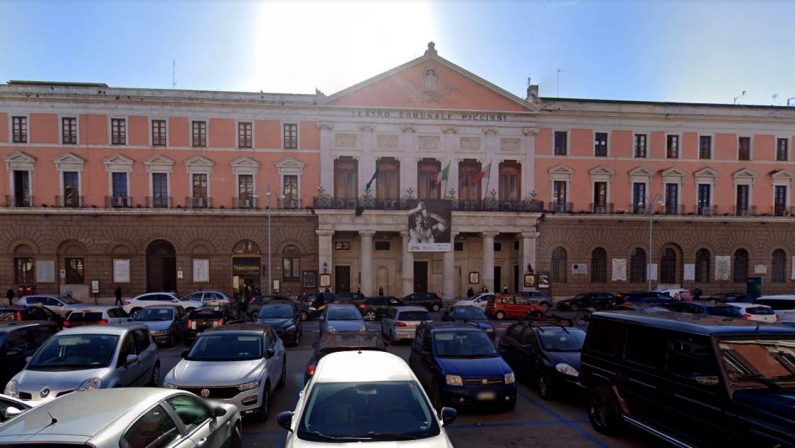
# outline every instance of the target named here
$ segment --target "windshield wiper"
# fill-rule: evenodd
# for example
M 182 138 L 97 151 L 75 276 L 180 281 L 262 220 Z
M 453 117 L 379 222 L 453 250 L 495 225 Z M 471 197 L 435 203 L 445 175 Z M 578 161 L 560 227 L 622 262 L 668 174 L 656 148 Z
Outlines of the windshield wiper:
M 299 435 L 309 435 L 325 440 L 333 441 L 346 440 L 358 441 L 363 440 L 372 440 L 372 437 L 367 436 L 355 435 L 344 435 L 342 436 L 325 434 L 318 431 L 299 430 Z
M 360 434 L 352 435 L 351 437 L 361 438 L 364 440 L 373 440 L 371 439 L 380 440 L 414 440 L 418 438 L 413 435 L 405 433 L 384 433 L 371 431 L 365 434 Z
M 753 381 L 767 386 L 771 389 L 777 390 L 781 389 L 781 386 L 773 380 L 765 377 L 760 374 L 743 374 L 732 377 L 732 379 L 736 381 Z

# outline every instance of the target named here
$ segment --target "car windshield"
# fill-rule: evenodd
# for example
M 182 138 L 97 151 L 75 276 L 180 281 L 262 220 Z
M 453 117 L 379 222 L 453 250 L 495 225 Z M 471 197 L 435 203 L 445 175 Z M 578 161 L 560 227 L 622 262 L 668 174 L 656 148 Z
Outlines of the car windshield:
M 434 333 L 434 343 L 437 356 L 444 358 L 486 358 L 499 356 L 494 345 L 485 332 L 479 331 L 438 331 Z
M 774 315 L 775 313 L 772 308 L 764 307 L 747 307 L 744 312 L 753 315 Z
M 795 381 L 795 337 L 789 336 L 781 338 L 757 339 L 727 339 L 719 341 L 718 346 L 722 363 L 729 381 L 733 386 L 741 388 L 764 387 L 774 387 L 779 384 L 786 383 L 790 388 Z
M 585 332 L 574 328 L 545 328 L 541 331 L 537 332 L 540 343 L 544 350 L 559 352 L 578 352 L 582 350 L 585 337 Z
M 711 306 L 707 308 L 707 314 L 719 316 L 739 318 L 743 316 L 742 312 L 739 308 L 732 306 Z
M 174 311 L 173 309 L 163 308 L 145 308 L 139 312 L 135 318 L 136 321 L 171 321 L 173 317 Z
M 66 296 L 62 296 L 57 298 L 65 304 L 80 304 L 83 303 L 71 297 Z
M 418 321 L 428 321 L 432 319 L 427 311 L 404 311 L 400 312 L 396 320 L 401 321 L 407 321 L 411 322 Z
M 31 360 L 27 368 L 31 370 L 68 370 L 95 369 L 109 366 L 113 359 L 119 337 L 118 335 L 85 334 L 72 334 L 70 335 L 57 335 L 50 338 L 42 348 L 38 350 Z
M 98 311 L 97 312 L 89 311 L 84 312 L 82 311 L 75 311 L 70 313 L 66 320 L 73 322 L 99 321 L 103 319 L 103 313 Z
M 387 382 L 355 383 L 317 383 L 312 388 L 297 430 L 297 437 L 303 440 L 320 442 L 371 441 L 396 441 L 422 439 L 435 436 L 441 432 L 433 413 L 421 390 L 421 385 L 412 381 L 391 381 Z
M 266 305 L 261 309 L 258 318 L 274 318 L 289 319 L 293 317 L 293 309 L 292 305 L 286 304 L 276 304 L 272 305 Z
M 474 320 L 478 321 L 483 320 L 489 320 L 485 314 L 481 309 L 473 307 L 458 307 L 453 309 L 453 318 L 456 320 Z
M 263 352 L 263 347 L 262 336 L 254 334 L 201 334 L 193 345 L 186 357 L 187 360 L 196 361 L 228 361 L 249 360 L 262 358 Z
M 362 314 L 355 308 L 351 308 L 346 307 L 342 308 L 329 308 L 327 312 L 327 320 L 362 320 Z

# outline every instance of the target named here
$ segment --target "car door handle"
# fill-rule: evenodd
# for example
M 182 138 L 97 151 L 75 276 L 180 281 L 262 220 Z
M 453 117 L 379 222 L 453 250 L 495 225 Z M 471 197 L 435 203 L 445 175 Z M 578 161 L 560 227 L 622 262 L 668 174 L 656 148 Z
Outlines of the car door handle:
M 208 438 L 206 437 L 197 441 L 196 445 L 200 447 L 203 446 L 208 440 Z

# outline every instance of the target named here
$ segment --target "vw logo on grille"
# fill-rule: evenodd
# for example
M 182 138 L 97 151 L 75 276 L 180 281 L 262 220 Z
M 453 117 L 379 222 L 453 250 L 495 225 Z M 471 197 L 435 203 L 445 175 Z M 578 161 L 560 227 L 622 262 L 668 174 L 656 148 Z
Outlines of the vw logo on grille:
M 40 396 L 43 398 L 47 397 L 50 393 L 51 391 L 49 388 L 45 387 L 40 392 Z
M 488 380 L 487 378 L 483 378 L 481 381 L 483 385 L 484 385 L 488 384 Z
M 210 390 L 205 388 L 200 391 L 200 395 L 204 398 L 208 398 L 210 395 Z

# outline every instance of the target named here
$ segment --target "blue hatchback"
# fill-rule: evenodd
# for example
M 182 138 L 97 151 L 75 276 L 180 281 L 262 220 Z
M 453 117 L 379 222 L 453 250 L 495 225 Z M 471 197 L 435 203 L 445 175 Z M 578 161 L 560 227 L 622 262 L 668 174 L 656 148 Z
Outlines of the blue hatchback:
M 513 409 L 516 401 L 517 387 L 514 374 L 511 368 L 502 358 L 488 335 L 482 330 L 466 324 L 454 323 L 429 323 L 418 326 L 408 363 L 430 397 L 435 408 L 439 409 L 443 406 L 465 407 L 486 406 L 504 409 Z

